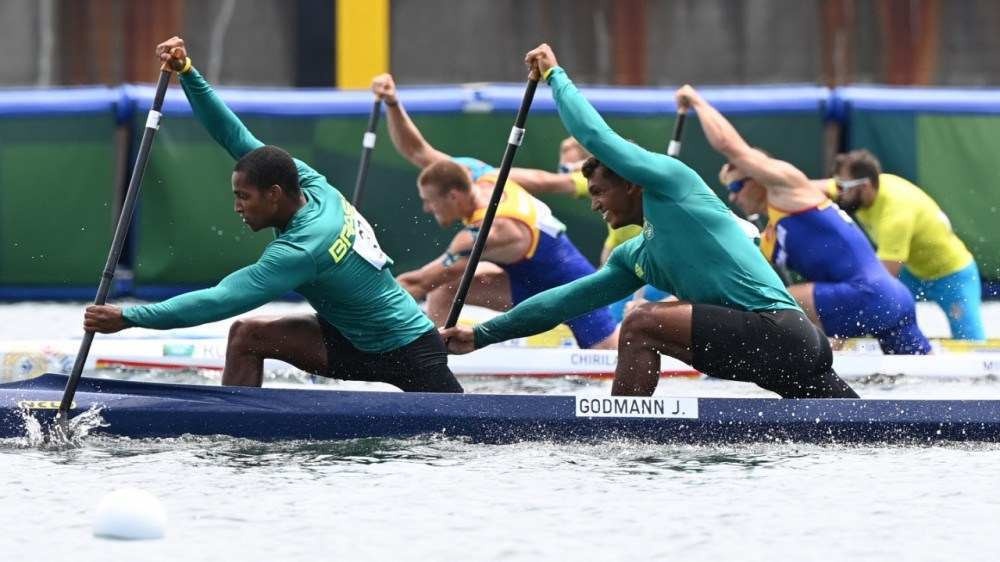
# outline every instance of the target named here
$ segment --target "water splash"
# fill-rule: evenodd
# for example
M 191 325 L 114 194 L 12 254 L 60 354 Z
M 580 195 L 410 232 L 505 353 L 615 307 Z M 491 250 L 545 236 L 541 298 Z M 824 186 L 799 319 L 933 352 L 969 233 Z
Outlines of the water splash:
M 68 424 L 60 423 L 51 417 L 39 417 L 29 408 L 21 405 L 18 410 L 25 432 L 25 436 L 15 440 L 16 446 L 35 448 L 61 448 L 78 446 L 94 429 L 110 426 L 101 416 L 102 406 L 95 403 L 86 411 L 68 420 Z
M 46 439 L 44 430 L 41 421 L 34 416 L 29 408 L 23 405 L 19 405 L 17 410 L 25 430 L 25 437 L 15 439 L 14 443 L 18 446 L 27 447 L 38 447 L 45 443 Z
M 64 427 L 57 424 L 50 425 L 50 439 L 54 436 L 57 426 L 61 436 L 66 440 L 61 444 L 70 445 L 80 444 L 78 443 L 87 437 L 93 430 L 111 425 L 105 421 L 101 415 L 104 406 L 98 404 L 94 404 L 84 412 L 74 417 L 69 420 L 68 426 Z

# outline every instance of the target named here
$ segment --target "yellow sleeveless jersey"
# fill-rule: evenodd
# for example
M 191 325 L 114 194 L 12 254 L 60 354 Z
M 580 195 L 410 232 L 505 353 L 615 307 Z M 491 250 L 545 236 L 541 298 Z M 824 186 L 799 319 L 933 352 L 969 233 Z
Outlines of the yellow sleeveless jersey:
M 973 261 L 973 257 L 964 244 L 953 232 L 950 221 L 934 200 L 914 184 L 900 177 L 890 174 L 880 174 L 878 194 L 872 206 L 857 211 L 856 216 L 872 237 L 878 248 L 877 253 L 879 258 L 886 261 L 901 261 L 918 278 L 929 280 L 937 279 L 956 272 L 966 267 Z
M 516 183 L 508 179 L 505 185 L 496 216 L 516 220 L 530 228 L 532 238 L 530 247 L 523 259 L 531 259 L 537 250 L 541 234 L 545 233 L 553 238 L 566 231 L 565 225 L 556 219 L 547 205 L 533 196 L 526 190 Z M 467 225 L 481 222 L 487 212 L 485 207 L 477 210 L 463 221 Z M 476 184 L 486 183 L 491 187 L 496 183 L 497 175 L 494 171 L 481 176 L 476 180 Z

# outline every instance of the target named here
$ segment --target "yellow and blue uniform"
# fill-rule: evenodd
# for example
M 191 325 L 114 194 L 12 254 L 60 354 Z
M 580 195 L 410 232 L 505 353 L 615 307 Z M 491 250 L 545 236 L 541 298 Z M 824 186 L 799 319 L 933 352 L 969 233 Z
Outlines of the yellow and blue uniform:
M 977 265 L 971 253 L 953 231 L 949 220 L 933 199 L 911 182 L 891 174 L 880 174 L 878 192 L 873 204 L 856 212 L 857 219 L 872 237 L 877 246 L 878 257 L 883 260 L 903 262 L 904 266 L 900 273 L 900 279 L 917 298 L 937 302 L 947 315 L 953 338 L 981 340 L 985 338 L 981 315 L 981 284 Z
M 258 261 L 227 276 L 214 287 L 184 294 L 160 303 L 126 308 L 123 313 L 129 325 L 161 329 L 192 326 L 223 319 L 254 309 L 291 291 L 301 294 L 316 310 L 321 319 L 333 326 L 356 348 L 367 353 L 390 352 L 411 343 L 434 329 L 432 322 L 422 313 L 414 299 L 397 284 L 388 268 L 392 262 L 381 250 L 368 223 L 323 176 L 296 158 L 300 187 L 306 201 L 282 230 L 275 229 L 275 239 L 267 245 Z M 235 160 L 254 150 L 264 146 L 225 105 L 199 73 L 193 69 L 181 75 L 181 83 L 197 118 Z
M 832 202 L 827 201 L 819 206 L 792 213 L 784 212 L 773 207 L 769 207 L 769 223 L 761 238 L 761 250 L 768 259 L 777 265 L 786 266 L 814 284 L 814 300 L 817 313 L 827 336 L 842 338 L 871 335 L 877 337 L 885 354 L 921 354 L 930 352 L 930 344 L 917 325 L 914 300 L 904 285 L 888 273 L 876 256 L 864 234 L 852 220 Z
M 521 260 L 511 263 L 497 263 L 509 276 L 512 301 L 515 305 L 540 292 L 578 279 L 594 272 L 594 268 L 573 244 L 565 232 L 566 226 L 555 218 L 549 207 L 514 182 L 508 179 L 495 217 L 515 220 L 528 227 L 532 237 L 530 247 Z M 567 322 L 580 348 L 588 348 L 604 340 L 614 332 L 617 324 L 607 307 L 600 307 Z M 460 157 L 453 160 L 469 169 L 475 183 L 493 187 L 497 179 L 497 170 L 473 158 Z M 483 207 L 464 219 L 467 229 L 476 236 L 486 211 Z

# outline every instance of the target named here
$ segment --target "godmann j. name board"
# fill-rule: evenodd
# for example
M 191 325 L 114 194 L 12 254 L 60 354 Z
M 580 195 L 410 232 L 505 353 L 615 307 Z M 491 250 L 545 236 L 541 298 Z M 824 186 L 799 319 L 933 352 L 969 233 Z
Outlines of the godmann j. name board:
M 575 416 L 580 417 L 621 417 L 698 419 L 698 398 L 644 397 L 597 397 L 575 396 Z

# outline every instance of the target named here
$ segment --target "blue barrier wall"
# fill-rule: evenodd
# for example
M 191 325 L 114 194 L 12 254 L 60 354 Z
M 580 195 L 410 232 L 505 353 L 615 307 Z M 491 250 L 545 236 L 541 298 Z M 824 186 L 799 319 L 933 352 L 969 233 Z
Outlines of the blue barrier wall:
M 125 181 L 122 163 L 136 144 L 152 95 L 152 87 L 128 85 L 117 88 L 0 91 L 0 298 L 90 298 L 95 290 L 111 235 L 117 190 Z M 823 124 L 834 119 L 846 129 L 846 147 L 871 147 L 891 171 L 899 172 L 923 185 L 949 213 L 960 234 L 979 256 L 985 277 L 1000 279 L 996 266 L 996 176 L 991 160 L 1000 132 L 991 130 L 993 115 L 1000 114 L 1000 92 L 993 90 L 866 88 L 829 89 L 807 86 L 707 88 L 702 91 L 754 143 L 798 165 L 810 175 L 823 175 Z M 197 124 L 181 91 L 175 88 L 169 92 L 123 265 L 135 273 L 135 282 L 119 285 L 121 292 L 155 298 L 216 282 L 223 275 L 254 260 L 271 236 L 247 231 L 233 212 L 229 181 L 233 162 Z M 283 146 L 324 173 L 334 186 L 349 192 L 353 185 L 361 135 L 372 100 L 368 91 L 219 88 L 220 95 L 263 141 Z M 430 142 L 445 152 L 498 162 L 523 91 L 523 84 L 402 88 L 401 97 Z M 421 213 L 413 185 L 418 171 L 394 153 L 383 122 L 369 180 L 365 212 L 401 272 L 434 258 L 451 235 Z M 675 112 L 672 89 L 591 87 L 583 92 L 622 134 L 653 150 L 664 150 Z M 533 104 L 526 140 L 517 157 L 517 165 L 553 169 L 563 132 L 548 88 L 540 88 Z M 584 201 L 546 197 L 584 253 L 596 260 L 605 227 Z M 689 124 L 682 158 L 713 186 L 721 158 L 708 147 L 696 121 Z M 967 129 L 976 131 L 976 138 L 954 141 Z

